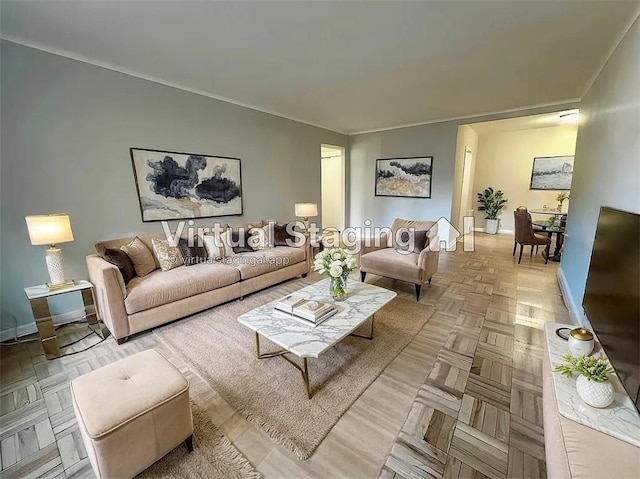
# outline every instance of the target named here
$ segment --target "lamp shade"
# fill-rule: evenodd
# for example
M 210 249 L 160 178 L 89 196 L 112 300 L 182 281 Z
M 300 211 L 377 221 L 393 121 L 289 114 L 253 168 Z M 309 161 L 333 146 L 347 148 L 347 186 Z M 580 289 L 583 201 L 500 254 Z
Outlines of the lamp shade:
M 74 240 L 69 217 L 67 214 L 51 214 L 49 215 L 34 215 L 25 217 L 32 246 L 33 245 L 42 245 L 47 244 L 51 245 L 59 243 L 69 242 Z
M 299 217 L 313 217 L 318 215 L 317 204 L 313 203 L 295 203 L 295 215 Z

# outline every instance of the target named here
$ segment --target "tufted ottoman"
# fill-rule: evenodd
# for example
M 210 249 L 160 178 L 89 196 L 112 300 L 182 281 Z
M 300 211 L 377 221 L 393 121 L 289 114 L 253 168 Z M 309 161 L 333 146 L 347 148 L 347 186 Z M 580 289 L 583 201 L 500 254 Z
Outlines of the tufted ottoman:
M 71 391 L 74 409 L 89 459 L 98 478 L 119 478 L 132 477 L 141 472 L 183 442 L 192 450 L 192 420 L 189 396 L 189 384 L 180 372 L 155 350 L 147 350 L 113 363 L 74 379 L 71 383 Z

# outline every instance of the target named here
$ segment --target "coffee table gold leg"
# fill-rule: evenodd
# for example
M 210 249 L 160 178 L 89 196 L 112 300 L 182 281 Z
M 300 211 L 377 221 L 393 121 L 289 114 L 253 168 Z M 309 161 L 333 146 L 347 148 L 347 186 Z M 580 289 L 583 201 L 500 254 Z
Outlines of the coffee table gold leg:
M 372 315 L 370 321 L 370 330 L 369 335 L 363 335 L 352 333 L 351 332 L 350 336 L 372 340 L 374 336 L 374 323 L 375 315 Z
M 308 368 L 307 358 L 303 358 L 303 367 L 302 374 L 305 385 L 308 398 L 309 399 L 311 399 L 312 395 L 311 390 L 309 377 Z
M 256 343 L 256 354 L 258 359 L 264 359 L 276 357 L 281 357 L 301 372 L 308 398 L 311 399 L 312 395 L 309 377 L 307 358 L 302 358 L 303 362 L 302 366 L 296 363 L 284 354 L 291 353 L 285 349 L 267 353 L 261 353 L 260 348 L 260 336 L 256 331 L 255 335 Z

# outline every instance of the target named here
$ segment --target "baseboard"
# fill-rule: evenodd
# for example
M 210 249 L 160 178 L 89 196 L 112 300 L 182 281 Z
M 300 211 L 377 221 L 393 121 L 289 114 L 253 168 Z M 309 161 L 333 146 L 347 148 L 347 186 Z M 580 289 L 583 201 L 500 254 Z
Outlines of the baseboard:
M 562 268 L 558 268 L 557 273 L 557 279 L 565 305 L 568 309 L 570 318 L 572 323 L 577 326 L 581 326 L 590 327 L 590 324 L 579 306 L 575 300 L 568 287 L 567 281 Z
M 15 328 L 5 329 L 0 332 L 0 342 L 9 341 L 13 340 L 17 336 L 18 338 L 36 333 L 37 329 L 35 321 L 25 324 L 19 325 Z M 57 326 L 74 322 L 79 320 L 77 312 L 71 312 L 53 316 L 54 324 Z

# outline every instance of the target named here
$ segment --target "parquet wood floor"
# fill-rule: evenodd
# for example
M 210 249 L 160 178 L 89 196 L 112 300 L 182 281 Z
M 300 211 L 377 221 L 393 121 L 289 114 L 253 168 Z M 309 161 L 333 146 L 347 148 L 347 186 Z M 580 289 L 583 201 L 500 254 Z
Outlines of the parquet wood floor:
M 119 347 L 112 338 L 86 352 L 47 362 L 39 342 L 0 347 L 0 478 L 27 477 L 94 477 L 75 422 L 68 384 L 75 377 L 126 356 L 155 347 L 187 376 L 192 385 L 206 391 L 202 406 L 214 422 L 266 478 L 403 478 L 440 477 L 457 478 L 486 477 L 536 478 L 545 476 L 542 412 L 542 329 L 545 321 L 569 322 L 556 281 L 557 264 L 545 265 L 540 255 L 524 256 L 521 266 L 511 257 L 512 236 L 476 234 L 476 252 L 442 252 L 438 271 L 431 286 L 424 286 L 420 302 L 433 305 L 439 310 L 410 344 L 393 361 L 338 422 L 309 461 L 300 462 L 237 414 L 227 403 L 158 342 L 151 332 L 139 335 Z M 370 275 L 366 281 L 396 290 L 401 297 L 413 298 L 414 286 Z M 62 328 L 65 343 L 80 338 L 85 332 L 83 325 Z M 95 338 L 89 338 L 66 350 L 80 349 Z

